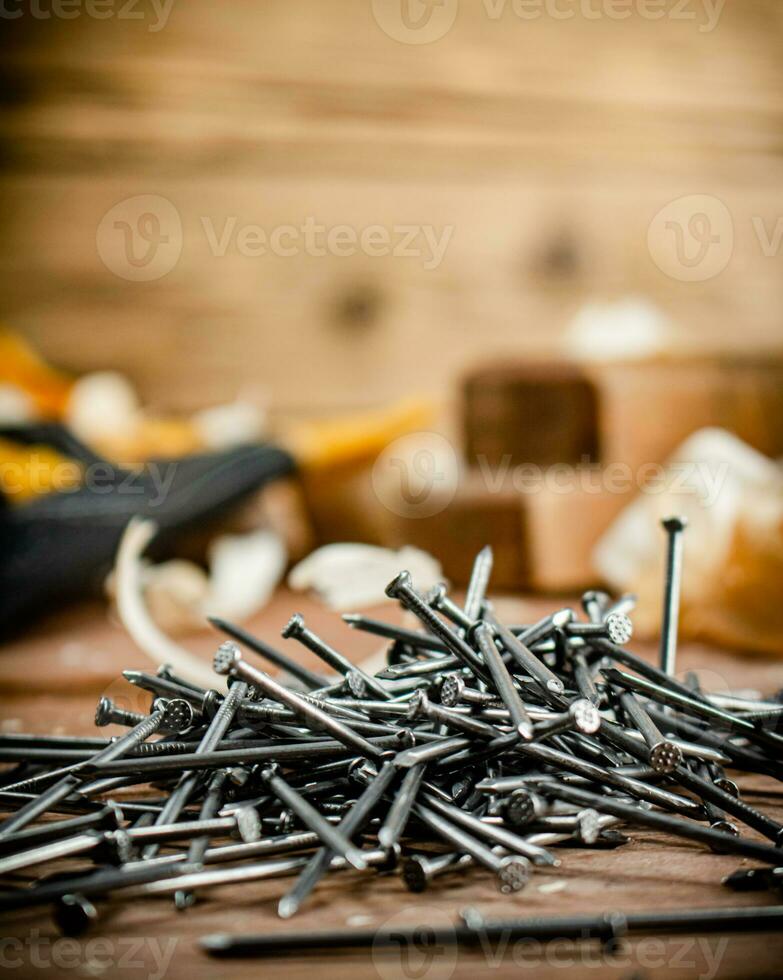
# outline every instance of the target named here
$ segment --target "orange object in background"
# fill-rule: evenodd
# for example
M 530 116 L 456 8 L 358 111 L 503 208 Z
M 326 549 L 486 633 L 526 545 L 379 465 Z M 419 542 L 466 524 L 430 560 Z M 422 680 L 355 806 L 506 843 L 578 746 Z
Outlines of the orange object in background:
M 73 380 L 67 375 L 49 366 L 23 338 L 9 330 L 0 328 L 0 384 L 7 384 L 19 388 L 30 400 L 40 419 L 59 420 L 64 414 Z
M 80 484 L 82 477 L 82 470 L 79 464 L 44 445 L 22 445 L 0 438 L 0 494 L 13 505 L 23 504 L 42 494 L 72 490 Z

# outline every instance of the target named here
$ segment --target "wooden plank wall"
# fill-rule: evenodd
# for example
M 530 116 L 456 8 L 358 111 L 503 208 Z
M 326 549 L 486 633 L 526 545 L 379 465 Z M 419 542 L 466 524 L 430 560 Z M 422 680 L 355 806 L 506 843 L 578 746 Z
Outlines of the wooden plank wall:
M 543 0 L 538 19 L 522 20 L 511 0 L 460 0 L 455 24 L 442 38 L 420 46 L 401 42 L 380 29 L 370 0 L 175 0 L 162 30 L 148 0 L 132 8 L 143 20 L 118 16 L 126 0 L 118 0 L 111 18 L 38 19 L 28 13 L 3 25 L 0 173 L 0 315 L 32 338 L 51 358 L 77 371 L 110 365 L 128 372 L 149 399 L 166 408 L 188 408 L 260 385 L 283 417 L 369 404 L 410 391 L 447 391 L 455 374 L 476 357 L 551 351 L 571 314 L 586 300 L 646 294 L 673 318 L 683 347 L 769 345 L 781 340 L 782 253 L 765 256 L 757 231 L 760 218 L 770 236 L 783 214 L 783 7 L 778 0 L 726 2 L 712 31 L 703 0 L 664 0 L 665 17 L 651 21 L 645 0 Z M 221 258 L 209 246 L 203 223 L 297 227 L 308 217 L 320 225 L 453 227 L 443 262 L 428 270 L 423 257 L 317 254 L 243 256 L 232 241 Z M 668 201 L 690 194 L 713 195 L 727 206 L 735 239 L 725 270 L 703 282 L 684 282 L 665 274 L 651 258 L 646 236 L 651 219 Z M 117 202 L 138 195 L 162 196 L 173 204 L 182 220 L 182 256 L 168 275 L 148 282 L 127 281 L 103 265 L 95 239 L 103 217 Z M 552 10 L 574 11 L 571 19 L 556 19 Z

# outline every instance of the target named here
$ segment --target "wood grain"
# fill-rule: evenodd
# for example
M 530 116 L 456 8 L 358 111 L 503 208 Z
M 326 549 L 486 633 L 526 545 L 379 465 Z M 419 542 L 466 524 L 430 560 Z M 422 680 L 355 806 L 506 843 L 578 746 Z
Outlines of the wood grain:
M 174 951 L 164 977 L 210 978 L 219 973 L 238 978 L 259 976 L 306 978 L 315 970 L 326 979 L 409 977 L 399 956 L 362 953 L 309 957 L 293 955 L 264 961 L 241 961 L 220 965 L 199 952 L 197 938 L 206 933 L 342 928 L 352 924 L 373 928 L 388 922 L 453 922 L 461 909 L 474 904 L 485 916 L 500 917 L 643 910 L 774 904 L 772 893 L 734 894 L 720 884 L 721 878 L 748 861 L 714 854 L 696 844 L 632 829 L 633 842 L 615 851 L 559 849 L 560 868 L 537 870 L 528 888 L 511 898 L 502 897 L 481 870 L 443 878 L 437 888 L 417 896 L 406 891 L 396 876 L 376 877 L 351 872 L 333 876 L 322 883 L 294 921 L 281 923 L 274 910 L 284 884 L 279 880 L 215 889 L 185 913 L 176 912 L 170 898 L 107 903 L 97 927 L 61 951 L 86 972 L 92 960 L 110 963 L 107 975 L 132 980 L 155 973 L 158 954 Z M 127 636 L 97 605 L 77 608 L 44 619 L 32 633 L 0 650 L 0 715 L 4 731 L 73 732 L 94 733 L 91 716 L 100 693 L 122 697 L 121 669 L 147 665 Z M 650 937 L 625 943 L 617 958 L 603 956 L 595 947 L 561 944 L 544 950 L 536 944 L 460 952 L 454 962 L 444 956 L 435 957 L 428 980 L 498 977 L 527 966 L 547 980 L 564 976 L 567 968 L 580 977 L 690 978 L 695 975 L 725 977 L 778 977 L 783 944 L 781 935 Z M 727 651 L 691 644 L 681 650 L 681 669 L 698 669 L 706 687 L 716 690 L 755 687 L 769 695 L 780 685 L 780 663 L 772 658 L 741 659 Z M 308 622 L 323 637 L 356 661 L 378 649 L 374 638 L 351 631 L 338 617 L 309 600 L 282 590 L 251 626 L 260 636 L 279 644 L 279 630 L 294 608 L 301 608 Z M 62 977 L 65 969 L 50 961 L 57 935 L 46 909 L 6 917 L 3 923 L 4 953 L 21 957 L 15 975 Z M 552 608 L 549 601 L 499 597 L 502 617 L 532 621 Z M 742 780 L 750 800 L 780 819 L 783 815 L 780 797 L 756 796 L 756 791 L 775 787 Z M 215 647 L 215 633 L 192 636 L 187 645 L 206 659 Z M 399 611 L 388 604 L 372 612 L 390 620 L 398 619 Z M 131 965 L 119 961 L 132 939 L 138 944 Z M 653 649 L 633 642 L 633 649 L 651 658 Z M 36 966 L 29 951 L 34 947 L 44 965 Z M 314 657 L 302 650 L 302 660 L 315 667 Z M 7 945 L 16 938 L 22 947 Z
M 136 20 L 8 21 L 3 69 L 8 93 L 0 111 L 0 285 L 6 320 L 29 335 L 53 359 L 77 371 L 109 366 L 125 370 L 156 405 L 188 409 L 253 385 L 264 389 L 282 418 L 374 404 L 412 390 L 442 393 L 475 358 L 551 352 L 573 312 L 587 299 L 647 294 L 673 318 L 681 347 L 769 346 L 780 337 L 780 256 L 765 256 L 752 220 L 772 234 L 783 211 L 781 8 L 774 0 L 725 5 L 714 31 L 703 32 L 703 7 L 691 0 L 693 19 L 628 17 L 519 20 L 509 2 L 495 20 L 492 4 L 462 3 L 453 29 L 432 45 L 410 46 L 387 36 L 372 17 L 371 4 L 236 0 L 230 12 L 201 0 L 177 1 L 163 30 L 151 31 L 155 15 Z M 222 258 L 210 252 L 201 219 L 272 228 L 300 224 L 309 217 L 324 226 L 421 225 L 454 229 L 442 263 L 428 270 L 421 256 L 241 255 L 233 241 Z M 702 284 L 672 280 L 655 265 L 647 249 L 647 227 L 668 201 L 693 193 L 714 195 L 728 207 L 734 226 L 734 251 L 725 270 Z M 171 200 L 182 218 L 184 245 L 177 267 L 154 283 L 127 282 L 110 272 L 97 256 L 96 231 L 103 215 L 117 202 L 143 193 Z

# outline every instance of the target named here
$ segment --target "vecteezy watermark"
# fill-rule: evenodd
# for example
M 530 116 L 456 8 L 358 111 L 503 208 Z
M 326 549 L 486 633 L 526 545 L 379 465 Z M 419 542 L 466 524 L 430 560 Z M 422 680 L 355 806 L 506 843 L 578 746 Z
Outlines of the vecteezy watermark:
M 726 204 L 714 195 L 694 194 L 681 197 L 667 203 L 655 214 L 648 227 L 647 239 L 650 255 L 660 270 L 673 279 L 685 282 L 701 282 L 715 277 L 727 267 L 733 256 L 735 233 L 734 221 Z M 783 216 L 773 216 L 772 222 L 758 214 L 750 218 L 751 227 L 761 253 L 766 258 L 776 258 L 783 243 Z
M 139 21 L 146 21 L 149 33 L 157 33 L 165 28 L 176 0 L 0 0 L 0 19 L 15 20 L 25 17 L 30 17 L 37 20 L 73 20 L 83 16 L 96 20 Z
M 472 490 L 481 489 L 492 496 L 510 492 L 523 496 L 545 493 L 560 495 L 577 494 L 589 495 L 642 493 L 651 496 L 665 494 L 687 496 L 705 509 L 715 505 L 726 483 L 730 468 L 728 461 L 677 461 L 666 464 L 646 463 L 636 466 L 618 461 L 593 463 L 586 459 L 578 465 L 563 463 L 544 466 L 532 463 L 515 463 L 509 453 L 491 462 L 481 453 L 475 461 Z M 410 433 L 394 441 L 379 455 L 372 469 L 372 486 L 377 499 L 390 513 L 409 518 L 425 518 L 437 515 L 449 506 L 458 492 L 463 475 L 458 456 L 450 442 L 443 436 L 432 432 Z
M 658 211 L 650 223 L 647 236 L 648 248 L 652 259 L 662 272 L 674 279 L 687 282 L 701 282 L 714 277 L 725 269 L 733 255 L 734 227 L 730 212 L 721 200 L 711 195 L 695 194 L 681 197 L 668 203 Z
M 487 492 L 497 494 L 509 487 L 521 495 L 549 492 L 559 495 L 582 493 L 590 495 L 638 492 L 651 496 L 663 494 L 686 495 L 694 499 L 704 508 L 714 506 L 725 484 L 730 467 L 728 461 L 677 461 L 666 464 L 656 463 L 644 463 L 635 467 L 620 461 L 607 462 L 602 464 L 592 463 L 587 460 L 579 465 L 562 463 L 545 466 L 529 463 L 512 464 L 511 454 L 502 456 L 498 464 L 492 465 L 482 454 L 477 457 L 477 468 Z
M 271 254 L 281 258 L 304 254 L 315 257 L 330 255 L 346 258 L 360 253 L 373 258 L 388 256 L 399 258 L 421 259 L 424 270 L 433 270 L 440 266 L 454 231 L 454 225 L 447 225 L 440 229 L 428 224 L 396 224 L 389 226 L 374 224 L 357 229 L 348 224 L 324 225 L 310 215 L 299 225 L 287 224 L 266 228 L 258 224 L 240 224 L 237 216 L 230 216 L 222 221 L 221 227 L 211 217 L 201 217 L 201 224 L 212 255 L 223 258 L 231 249 L 244 257 L 255 258 Z
M 181 218 L 175 206 L 167 199 L 158 195 L 144 194 L 127 198 L 114 205 L 101 219 L 96 235 L 96 243 L 99 256 L 109 270 L 123 279 L 139 282 L 158 280 L 173 270 L 180 257 L 183 245 L 183 234 Z
M 450 30 L 456 20 L 460 0 L 371 0 L 374 18 L 383 31 L 391 38 L 400 42 L 414 45 L 427 44 L 440 39 Z
M 69 460 L 53 463 L 50 456 L 41 454 L 33 450 L 21 460 L 7 460 L 0 463 L 0 492 L 8 499 L 26 499 L 54 492 L 63 494 L 80 492 L 102 497 L 110 495 L 143 497 L 146 507 L 155 508 L 165 503 L 171 490 L 176 474 L 177 462 L 162 464 L 151 462 L 138 471 L 119 469 L 106 460 L 80 466 Z
M 161 939 L 150 937 L 91 938 L 83 942 L 72 938 L 48 938 L 35 928 L 23 939 L 10 937 L 0 938 L 0 971 L 7 970 L 30 975 L 30 970 L 58 970 L 60 975 L 89 976 L 111 975 L 115 972 L 136 976 L 141 980 L 163 980 L 167 974 L 178 943 L 178 938 Z
M 376 934 L 372 950 L 372 961 L 380 980 L 450 980 L 457 965 L 458 949 L 453 941 L 454 931 L 452 921 L 445 911 L 434 906 L 417 906 L 413 915 L 410 908 L 402 909 L 386 920 Z M 420 924 L 412 928 L 412 923 Z
M 568 21 L 579 17 L 587 21 L 610 20 L 619 21 L 634 17 L 647 21 L 671 20 L 684 22 L 695 26 L 700 33 L 710 33 L 717 25 L 727 0 L 481 0 L 480 6 L 488 20 L 495 21 L 512 17 L 522 23 L 548 18 L 555 21 Z M 428 44 L 440 40 L 450 31 L 456 21 L 459 9 L 459 0 L 371 0 L 373 16 L 381 29 L 393 40 L 412 45 Z
M 372 472 L 372 486 L 377 499 L 392 513 L 404 517 L 425 518 L 442 512 L 452 501 L 457 491 L 460 477 L 460 468 L 457 455 L 451 443 L 442 435 L 432 432 L 419 432 L 404 436 L 390 443 L 375 461 Z
M 104 699 L 108 699 L 117 710 L 139 714 L 146 717 L 151 713 L 151 700 L 155 699 L 146 689 L 130 683 L 121 675 L 112 680 L 101 692 L 96 701 L 96 707 Z M 109 590 L 113 595 L 116 582 L 112 576 L 107 583 Z M 82 655 L 82 647 L 76 650 L 76 656 Z
M 607 971 L 668 969 L 686 971 L 697 980 L 713 980 L 722 964 L 729 941 L 727 937 L 641 937 L 632 941 L 608 945 L 600 943 L 587 930 L 581 939 L 553 938 L 545 941 L 515 936 L 510 929 L 489 930 L 479 922 L 474 927 L 471 939 L 471 963 L 475 965 L 477 955 L 481 964 L 494 969 L 515 967 L 521 969 L 538 966 L 576 970 L 582 975 L 591 974 L 600 977 Z M 456 943 L 456 930 L 444 910 L 434 907 L 400 910 L 377 930 L 372 950 L 373 967 L 381 980 L 450 980 L 464 951 Z
M 359 254 L 372 258 L 417 259 L 428 272 L 441 266 L 454 232 L 453 224 L 439 227 L 429 224 L 371 224 L 358 228 L 345 224 L 326 225 L 310 215 L 298 224 L 282 224 L 271 227 L 241 221 L 237 214 L 219 218 L 203 215 L 189 239 L 200 238 L 213 258 L 223 258 L 230 254 L 255 259 L 271 256 L 285 258 L 299 255 L 349 257 Z M 147 282 L 160 279 L 175 269 L 186 243 L 181 217 L 174 203 L 159 195 L 141 194 L 116 203 L 101 219 L 96 234 L 97 252 L 110 272 L 128 281 Z

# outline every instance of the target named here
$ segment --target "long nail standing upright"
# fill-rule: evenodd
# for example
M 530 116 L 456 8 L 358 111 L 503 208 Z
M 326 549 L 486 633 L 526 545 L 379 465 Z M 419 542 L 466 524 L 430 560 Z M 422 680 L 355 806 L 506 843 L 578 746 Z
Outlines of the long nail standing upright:
M 479 619 L 492 571 L 494 559 L 492 548 L 488 545 L 481 549 L 475 559 L 469 581 L 465 600 L 464 611 L 469 621 L 475 621 Z
M 680 597 L 683 547 L 682 533 L 687 525 L 687 520 L 679 515 L 663 519 L 662 524 L 668 535 L 668 541 L 664 598 L 662 616 L 660 652 L 660 668 L 670 676 L 675 674 Z

